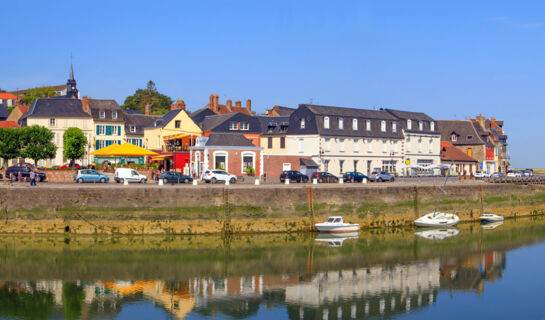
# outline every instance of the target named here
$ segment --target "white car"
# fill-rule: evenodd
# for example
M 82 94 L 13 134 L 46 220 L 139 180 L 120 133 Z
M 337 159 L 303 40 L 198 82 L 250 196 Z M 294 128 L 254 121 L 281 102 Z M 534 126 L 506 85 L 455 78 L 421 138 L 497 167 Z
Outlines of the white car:
M 206 182 L 207 183 L 217 183 L 217 181 L 229 181 L 229 183 L 236 183 L 237 179 L 238 178 L 234 175 L 228 173 L 228 172 L 221 170 L 205 170 L 201 176 L 201 180 Z
M 129 182 L 146 183 L 147 181 L 147 177 L 138 173 L 136 170 L 129 168 L 117 168 L 114 175 L 114 180 L 118 183 L 122 183 L 126 180 Z
M 475 178 L 489 178 L 490 176 L 490 174 L 488 172 L 484 171 L 477 170 L 475 173 Z
M 508 171 L 507 176 L 510 177 L 521 177 L 522 175 L 520 171 Z

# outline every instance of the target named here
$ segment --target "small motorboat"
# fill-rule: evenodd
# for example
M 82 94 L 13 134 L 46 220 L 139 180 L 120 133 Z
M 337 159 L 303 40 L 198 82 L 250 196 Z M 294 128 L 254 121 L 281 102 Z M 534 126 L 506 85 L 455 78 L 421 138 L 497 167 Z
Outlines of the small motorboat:
M 460 219 L 457 215 L 448 213 L 438 212 L 434 212 L 427 214 L 423 215 L 419 218 L 414 221 L 415 225 L 419 227 L 427 227 L 448 226 L 453 226 L 457 224 L 460 220 Z
M 502 225 L 503 225 L 504 222 L 503 221 L 499 221 L 497 222 L 483 223 L 481 226 L 483 230 L 491 230 L 496 228 Z
M 359 224 L 355 224 L 351 222 L 349 223 L 344 223 L 342 216 L 330 216 L 326 222 L 315 224 L 315 226 L 319 232 L 330 233 L 340 233 L 359 232 Z
M 483 213 L 480 217 L 480 221 L 483 223 L 499 222 L 504 220 L 504 217 L 500 215 L 498 215 L 491 213 Z
M 431 240 L 443 240 L 450 237 L 453 237 L 459 234 L 459 230 L 455 228 L 431 228 L 433 229 L 428 229 L 415 232 L 415 236 L 416 235 L 423 238 Z
M 348 232 L 350 233 L 334 234 L 320 234 L 316 237 L 315 241 L 319 242 L 323 242 L 327 243 L 330 247 L 340 247 L 342 246 L 344 241 L 347 240 L 352 239 L 356 239 L 359 237 L 358 232 Z

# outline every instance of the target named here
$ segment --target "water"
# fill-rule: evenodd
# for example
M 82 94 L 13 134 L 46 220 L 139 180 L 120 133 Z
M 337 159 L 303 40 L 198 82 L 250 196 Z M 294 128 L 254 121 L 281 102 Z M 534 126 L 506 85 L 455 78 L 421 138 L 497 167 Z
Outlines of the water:
M 462 318 L 543 318 L 545 311 L 543 304 L 545 245 L 545 217 L 507 221 L 502 225 L 483 228 L 478 224 L 461 225 L 456 229 L 437 231 L 406 229 L 366 232 L 347 239 L 326 239 L 309 234 L 236 236 L 229 238 L 213 236 L 171 237 L 84 237 L 0 236 L 0 319 L 303 319 L 430 318 L 455 319 Z

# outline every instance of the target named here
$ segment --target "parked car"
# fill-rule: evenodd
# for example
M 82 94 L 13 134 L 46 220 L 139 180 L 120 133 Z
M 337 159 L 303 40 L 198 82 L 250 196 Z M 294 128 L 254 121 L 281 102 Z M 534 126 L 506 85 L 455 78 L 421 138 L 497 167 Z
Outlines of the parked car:
M 89 169 L 80 169 L 75 172 L 74 177 L 74 181 L 77 183 L 93 182 L 94 183 L 105 183 L 109 182 L 109 178 L 105 175 L 95 170 Z
M 289 170 L 287 171 L 283 171 L 280 176 L 280 183 L 284 183 L 287 178 L 291 181 L 289 182 L 296 182 L 301 183 L 301 182 L 305 183 L 309 181 L 309 177 L 305 175 L 298 171 L 294 170 Z
M 23 179 L 26 180 L 30 179 L 30 175 L 32 170 L 31 167 L 24 165 L 19 166 L 19 164 L 12 166 L 7 169 L 5 174 L 7 179 L 9 179 L 13 181 L 17 181 L 19 172 L 21 172 L 22 176 Z M 46 180 L 46 174 L 42 172 L 37 171 L 36 174 L 36 180 L 37 182 L 41 182 Z
M 136 170 L 129 168 L 117 168 L 114 175 L 114 180 L 118 183 L 123 183 L 126 179 L 130 184 L 130 182 L 145 183 L 147 182 L 147 177 L 138 173 Z
M 489 173 L 485 171 L 477 170 L 475 173 L 474 177 L 477 179 L 488 178 L 490 177 L 490 174 Z
M 522 176 L 533 176 L 534 174 L 532 169 L 525 169 L 527 170 L 522 170 L 521 172 Z
M 161 174 L 158 178 L 159 179 L 163 180 L 164 183 L 189 183 L 193 181 L 193 178 L 189 176 L 181 174 L 182 173 L 170 171 L 166 171 L 162 173 Z
M 501 178 L 507 176 L 504 173 L 500 172 L 495 172 L 490 176 L 497 178 Z
M 346 182 L 362 182 L 364 179 L 369 180 L 369 178 L 362 173 L 358 172 L 348 172 L 343 175 L 343 181 Z
M 68 164 L 63 165 L 58 168 L 60 169 L 72 169 L 72 167 L 69 162 Z M 77 170 L 81 169 L 81 166 L 80 165 L 76 163 L 74 166 L 75 169 Z
M 369 178 L 370 181 L 377 182 L 382 182 L 386 181 L 393 182 L 395 181 L 395 177 L 389 173 L 384 171 L 380 171 L 376 172 L 373 172 Z
M 522 175 L 523 174 L 519 171 L 516 171 L 510 170 L 507 172 L 507 176 L 510 177 L 521 177 Z
M 318 183 L 331 183 L 329 182 L 335 183 L 339 181 L 339 178 L 328 172 L 315 172 L 312 176 L 311 178 L 313 179 L 317 179 Z
M 221 170 L 205 170 L 201 176 L 201 180 L 206 182 L 207 183 L 216 183 L 219 181 L 228 181 L 231 183 L 236 183 L 238 178 L 234 175 L 228 173 L 228 172 Z

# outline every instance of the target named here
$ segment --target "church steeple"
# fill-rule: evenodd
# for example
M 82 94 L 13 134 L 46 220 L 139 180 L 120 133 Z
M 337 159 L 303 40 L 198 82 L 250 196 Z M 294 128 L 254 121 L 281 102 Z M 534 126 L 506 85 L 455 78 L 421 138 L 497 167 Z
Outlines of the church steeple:
M 78 91 L 76 87 L 76 80 L 74 79 L 73 68 L 72 64 L 71 62 L 69 78 L 67 82 L 67 91 L 66 96 L 70 98 L 74 98 L 77 99 L 78 97 Z

